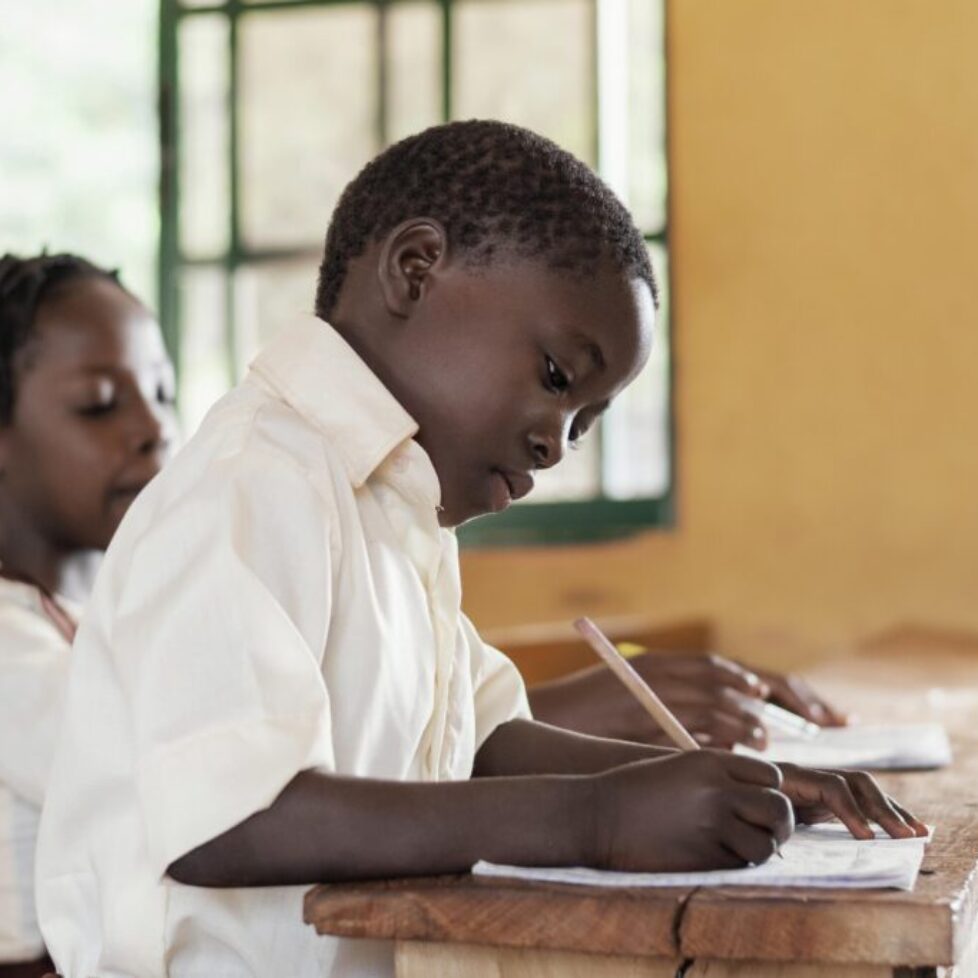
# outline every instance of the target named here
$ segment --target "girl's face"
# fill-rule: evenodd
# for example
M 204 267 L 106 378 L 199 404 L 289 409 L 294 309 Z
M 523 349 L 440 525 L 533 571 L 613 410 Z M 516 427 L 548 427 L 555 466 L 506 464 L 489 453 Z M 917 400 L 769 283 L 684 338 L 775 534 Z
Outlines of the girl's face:
M 35 532 L 60 549 L 105 549 L 134 497 L 160 471 L 175 432 L 174 375 L 156 321 L 141 304 L 108 279 L 86 278 L 66 284 L 64 292 L 39 305 L 32 335 L 16 355 L 14 366 L 16 389 L 11 421 L 0 428 L 0 501 L 11 516 L 28 521 Z

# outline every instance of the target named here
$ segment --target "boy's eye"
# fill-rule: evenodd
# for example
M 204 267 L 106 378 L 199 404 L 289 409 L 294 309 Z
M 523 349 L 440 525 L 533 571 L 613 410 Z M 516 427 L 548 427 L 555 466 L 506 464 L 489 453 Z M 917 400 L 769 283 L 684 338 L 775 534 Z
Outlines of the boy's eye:
M 547 375 L 547 383 L 549 388 L 557 393 L 565 391 L 569 386 L 570 382 L 567 376 L 550 356 L 546 356 L 545 359 Z
M 176 398 L 174 392 L 161 385 L 157 391 L 157 402 L 165 406 L 172 407 L 176 405 Z
M 568 445 L 571 450 L 579 450 L 582 446 L 582 442 L 591 425 L 589 422 L 579 426 L 573 426 L 568 437 Z

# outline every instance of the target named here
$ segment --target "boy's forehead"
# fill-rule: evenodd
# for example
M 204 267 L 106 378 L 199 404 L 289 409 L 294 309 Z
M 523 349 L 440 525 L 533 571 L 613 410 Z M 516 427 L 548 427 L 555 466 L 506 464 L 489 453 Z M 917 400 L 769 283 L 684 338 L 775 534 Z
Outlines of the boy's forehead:
M 573 275 L 564 270 L 536 269 L 539 301 L 536 308 L 564 334 L 565 338 L 581 346 L 598 369 L 605 366 L 608 356 L 605 346 L 623 341 L 629 341 L 642 348 L 649 344 L 655 319 L 655 308 L 650 287 L 643 279 L 629 279 L 613 270 L 601 269 L 589 274 Z

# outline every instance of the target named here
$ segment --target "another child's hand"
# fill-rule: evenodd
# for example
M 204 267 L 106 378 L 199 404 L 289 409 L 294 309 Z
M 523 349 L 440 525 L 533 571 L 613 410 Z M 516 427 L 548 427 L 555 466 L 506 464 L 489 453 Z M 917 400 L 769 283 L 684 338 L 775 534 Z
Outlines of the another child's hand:
M 766 736 L 762 724 L 730 695 L 731 689 L 752 697 L 763 697 L 769 690 L 751 671 L 720 657 L 680 654 L 644 653 L 631 658 L 631 663 L 690 732 L 704 745 L 728 748 L 739 742 L 760 749 L 765 746 Z M 596 666 L 563 678 L 531 687 L 529 693 L 534 718 L 551 724 L 591 735 L 671 747 L 672 743 L 618 679 L 605 666 Z
M 763 725 L 754 714 L 744 709 L 730 693 L 734 692 L 756 698 L 766 698 L 770 691 L 766 683 L 747 667 L 717 655 L 699 655 L 644 653 L 631 658 L 631 664 L 656 692 L 685 727 L 703 744 L 710 747 L 731 748 L 738 743 L 762 750 L 767 744 L 767 735 Z M 636 712 L 626 711 L 634 730 L 643 720 L 648 729 L 645 741 L 669 747 L 673 744 L 635 702 Z M 627 714 L 622 708 L 622 721 Z
M 835 817 L 841 820 L 855 837 L 865 839 L 873 837 L 874 833 L 869 823 L 876 822 L 893 838 L 903 838 L 927 835 L 926 826 L 886 794 L 868 773 L 854 771 L 809 769 L 790 764 L 778 764 L 783 776 L 781 790 L 793 803 L 796 821 L 808 824 L 828 820 Z
M 738 867 L 765 862 L 793 831 L 793 816 L 790 801 L 778 790 L 782 776 L 773 764 L 719 751 L 705 750 L 687 752 L 615 768 L 595 777 L 594 838 L 593 864 L 608 869 L 657 872 L 677 872 Z
M 834 707 L 816 693 L 806 681 L 796 676 L 779 674 L 774 672 L 757 670 L 758 677 L 769 687 L 768 699 L 773 703 L 795 713 L 820 726 L 844 726 L 848 721 L 846 714 Z

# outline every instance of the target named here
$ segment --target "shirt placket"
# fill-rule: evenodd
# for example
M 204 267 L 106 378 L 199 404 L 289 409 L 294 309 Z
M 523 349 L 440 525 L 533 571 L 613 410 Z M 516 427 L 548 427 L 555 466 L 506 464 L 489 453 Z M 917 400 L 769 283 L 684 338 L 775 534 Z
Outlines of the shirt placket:
M 393 485 L 406 511 L 402 527 L 402 544 L 406 554 L 416 569 L 424 587 L 435 644 L 434 681 L 432 711 L 423 736 L 421 752 L 423 777 L 427 780 L 441 780 L 450 776 L 452 755 L 451 695 L 460 602 L 460 584 L 454 535 L 439 528 L 435 514 L 435 502 L 417 474 L 418 461 L 402 456 L 393 468 Z

